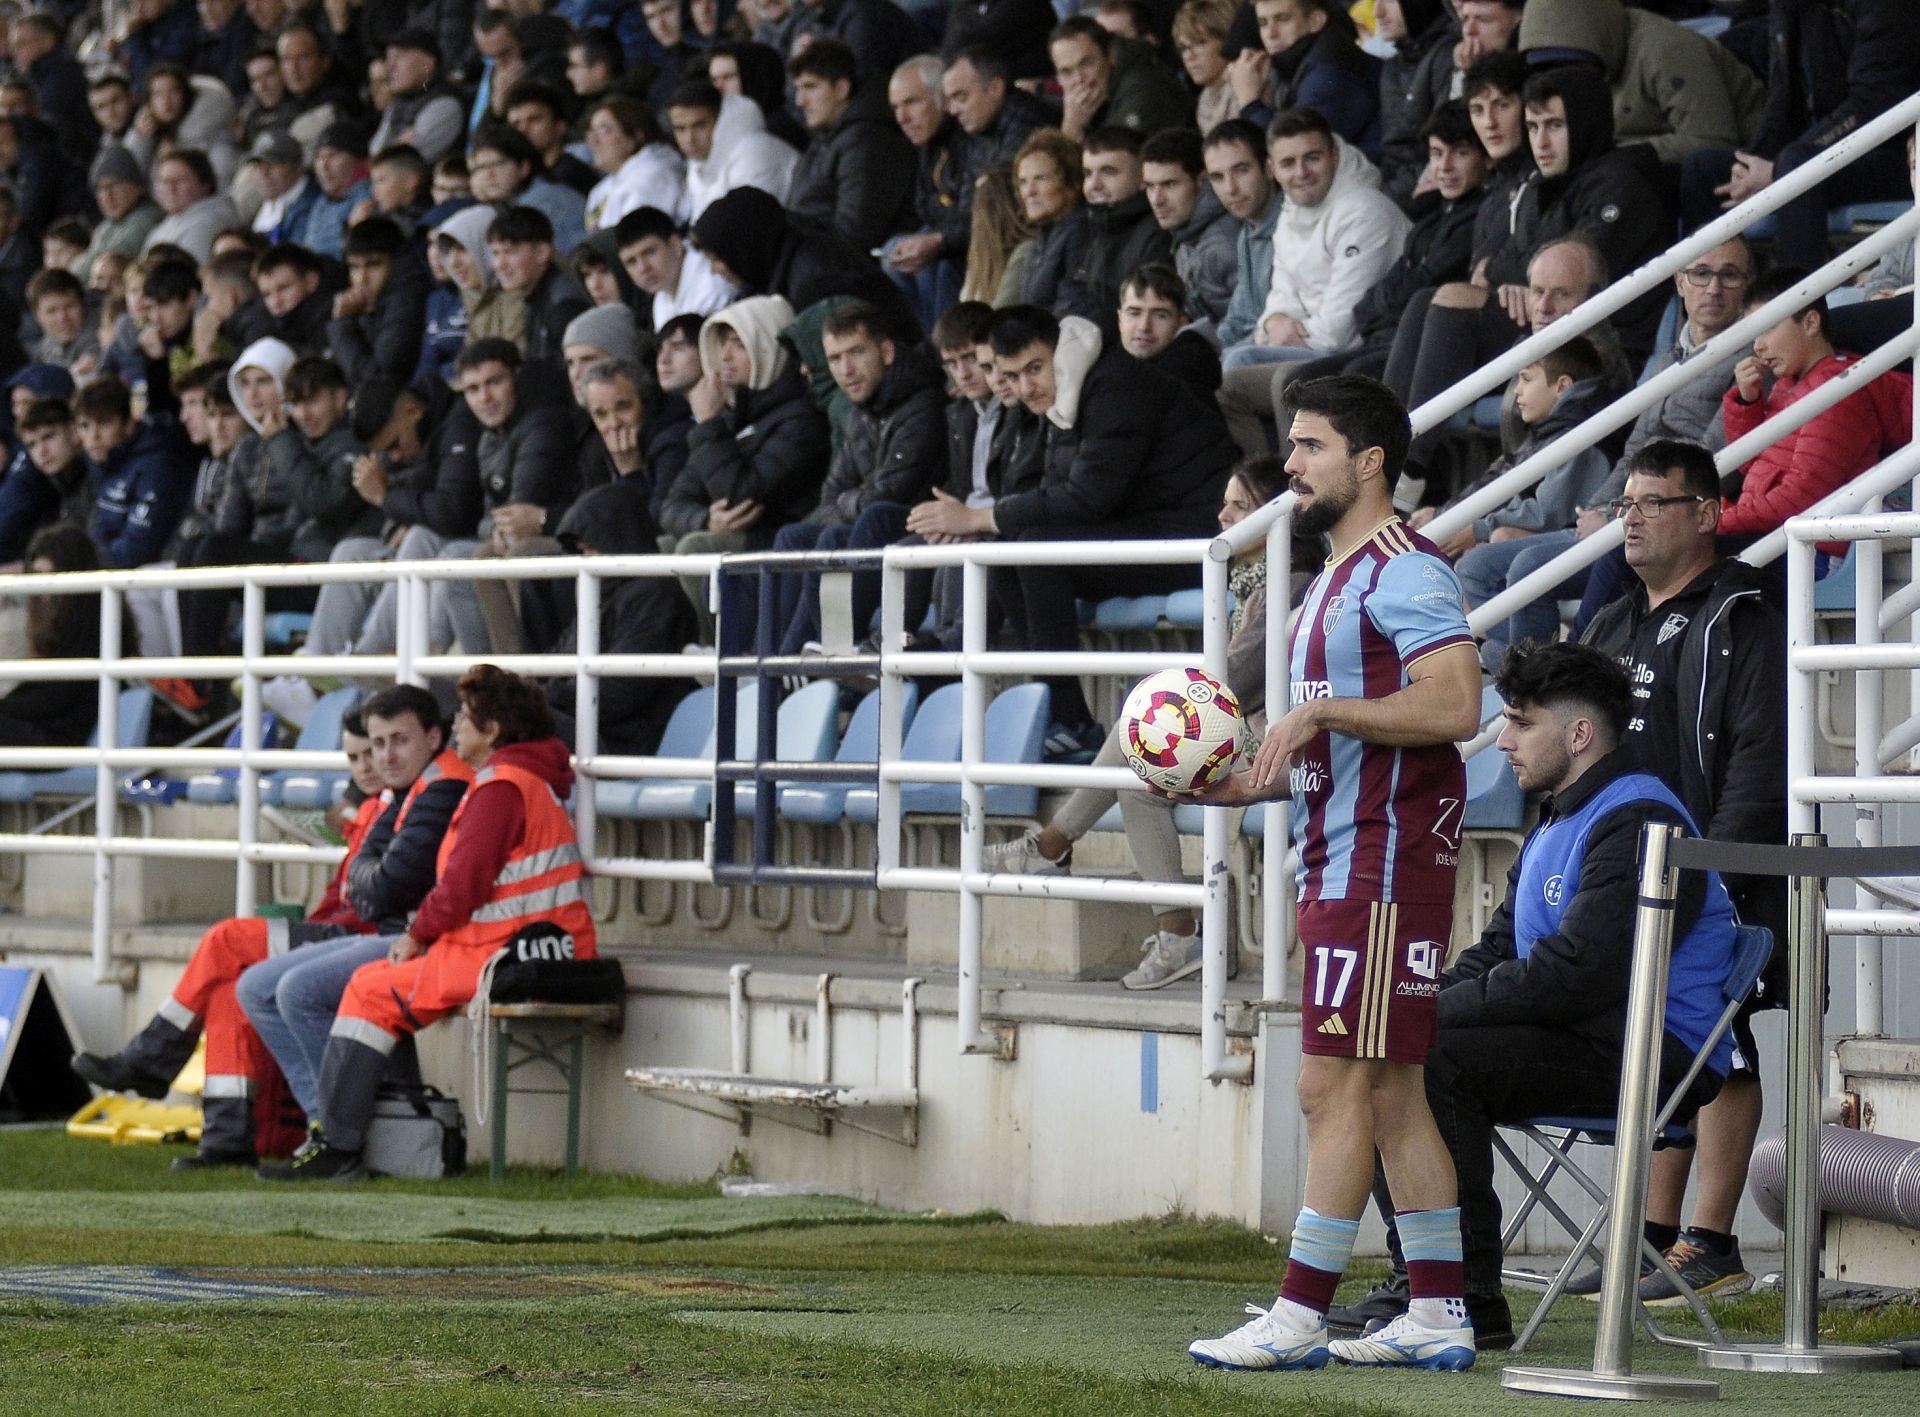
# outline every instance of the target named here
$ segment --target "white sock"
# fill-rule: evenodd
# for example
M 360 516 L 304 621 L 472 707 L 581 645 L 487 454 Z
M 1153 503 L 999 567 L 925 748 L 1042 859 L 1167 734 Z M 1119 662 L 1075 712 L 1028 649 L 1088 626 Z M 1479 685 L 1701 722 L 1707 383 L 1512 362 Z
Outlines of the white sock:
M 1318 1311 L 1277 1295 L 1271 1312 L 1274 1319 L 1295 1330 L 1310 1332 L 1320 1329 L 1326 1323 L 1326 1315 Z
M 1414 1322 L 1428 1328 L 1441 1329 L 1459 1327 L 1469 1323 L 1464 1300 L 1459 1298 L 1415 1298 L 1410 1301 L 1409 1316 Z

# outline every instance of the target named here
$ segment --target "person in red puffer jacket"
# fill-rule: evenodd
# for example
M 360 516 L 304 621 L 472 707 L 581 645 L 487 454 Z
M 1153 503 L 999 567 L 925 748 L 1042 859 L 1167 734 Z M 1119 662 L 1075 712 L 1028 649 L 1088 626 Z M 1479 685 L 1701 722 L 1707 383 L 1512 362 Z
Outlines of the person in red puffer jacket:
M 1722 483 L 1721 536 L 1751 538 L 1774 530 L 1879 462 L 1884 451 L 1906 444 L 1912 437 L 1913 382 L 1906 373 L 1886 372 L 1761 453 Z M 1797 314 L 1777 323 L 1754 339 L 1754 353 L 1735 366 L 1735 385 L 1722 397 L 1725 432 L 1729 444 L 1848 369 L 1858 356 L 1835 351 L 1827 335 L 1828 310 L 1824 299 L 1817 299 Z M 1807 272 L 1782 267 L 1752 284 L 1745 300 L 1749 314 L 1799 283 Z M 1822 546 L 1832 554 L 1844 553 L 1845 547 Z M 1774 381 L 1762 396 L 1766 375 Z

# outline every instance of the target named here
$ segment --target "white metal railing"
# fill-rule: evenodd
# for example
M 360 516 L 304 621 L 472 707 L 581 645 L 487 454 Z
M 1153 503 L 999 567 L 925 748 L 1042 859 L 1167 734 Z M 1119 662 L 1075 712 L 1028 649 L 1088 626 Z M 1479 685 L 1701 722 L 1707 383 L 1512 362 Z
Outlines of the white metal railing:
M 1888 763 L 1908 750 L 1895 744 L 1890 752 L 1882 734 L 1882 674 L 1889 670 L 1920 670 L 1920 651 L 1909 632 L 1884 642 L 1882 630 L 1899 626 L 1883 624 L 1883 553 L 1886 543 L 1920 538 L 1920 513 L 1869 513 L 1857 515 L 1807 515 L 1793 518 L 1784 527 L 1788 575 L 1788 797 L 1790 834 L 1816 832 L 1821 805 L 1853 811 L 1855 841 L 1862 846 L 1883 845 L 1883 805 L 1920 802 L 1920 777 L 1887 774 Z M 1889 904 L 1877 909 L 1827 909 L 1828 932 L 1855 936 L 1855 1032 L 1871 1037 L 1885 1032 L 1882 936 L 1920 936 L 1920 911 L 1896 909 Z M 1815 552 L 1820 542 L 1849 542 L 1857 552 L 1854 644 L 1818 644 L 1814 602 Z M 1819 775 L 1816 758 L 1819 730 L 1815 708 L 1820 674 L 1837 671 L 1856 674 L 1854 763 L 1852 773 Z
M 7 578 L 12 593 L 97 593 L 101 598 L 101 649 L 97 659 L 0 664 L 0 673 L 19 678 L 98 678 L 100 749 L 0 749 L 0 768 L 96 767 L 95 831 L 91 839 L 0 833 L 0 850 L 92 855 L 94 972 L 104 980 L 114 972 L 108 933 L 112 859 L 130 855 L 235 861 L 235 909 L 251 910 L 259 863 L 337 861 L 337 850 L 258 840 L 260 772 L 339 765 L 338 756 L 261 749 L 260 682 L 271 675 L 381 675 L 412 683 L 488 661 L 519 672 L 576 677 L 576 818 L 590 871 L 614 878 L 712 884 L 711 825 L 701 860 L 653 860 L 597 854 L 594 781 L 706 777 L 712 761 L 601 754 L 597 684 L 603 676 L 679 677 L 718 670 L 717 657 L 601 653 L 598 586 L 606 577 L 712 575 L 716 557 L 631 556 L 181 569 Z M 1228 568 L 1234 555 L 1264 538 L 1268 566 L 1267 679 L 1270 706 L 1285 705 L 1292 494 L 1287 492 L 1214 540 L 897 548 L 884 552 L 877 876 L 881 888 L 954 891 L 960 899 L 960 1039 L 964 1051 L 990 1047 L 981 1030 L 982 906 L 989 895 L 1123 901 L 1202 912 L 1202 1069 L 1210 1080 L 1247 1079 L 1252 1060 L 1228 1055 L 1225 1037 L 1227 816 L 1206 812 L 1200 883 L 1002 876 L 983 871 L 984 788 L 997 784 L 1142 790 L 1124 769 L 988 763 L 984 727 L 988 676 L 1072 672 L 1136 675 L 1191 659 L 1180 653 L 1006 653 L 985 648 L 987 569 L 1027 564 L 1197 564 L 1204 589 L 1203 658 L 1211 673 L 1225 674 Z M 1920 120 L 1918 94 L 1413 411 L 1415 429 L 1432 428 L 1542 354 L 1590 328 L 1668 279 L 1687 263 Z M 1793 290 L 1731 326 L 1686 364 L 1661 372 L 1433 522 L 1442 536 L 1532 483 L 1817 294 L 1848 278 L 1900 242 L 1920 239 L 1920 213 L 1909 213 L 1833 259 Z M 573 654 L 435 655 L 427 643 L 427 589 L 433 581 L 571 579 L 576 582 L 577 648 Z M 267 588 L 392 581 L 398 598 L 398 644 L 390 656 L 267 655 L 262 636 Z M 243 740 L 240 748 L 115 749 L 118 687 L 128 679 L 229 677 L 241 681 Z M 148 839 L 114 833 L 120 774 L 128 768 L 236 768 L 240 819 L 235 839 Z M 125 592 L 137 588 L 240 588 L 245 612 L 240 655 L 143 659 L 124 656 L 120 626 Z M 900 681 L 910 674 L 959 674 L 964 698 L 961 762 L 949 765 L 901 762 Z M 905 653 L 900 579 L 908 569 L 962 568 L 965 638 L 960 653 Z M 958 869 L 903 865 L 900 782 L 955 782 L 962 788 Z M 1263 1000 L 1284 1000 L 1291 889 L 1286 802 L 1265 805 Z M 1721 467 L 1734 467 L 1910 354 L 1920 336 L 1904 336 L 1723 451 Z M 1620 529 L 1608 526 L 1474 612 L 1470 623 L 1482 630 L 1620 543 Z M 1840 657 L 1807 635 L 1796 653 L 1795 692 L 1819 666 L 1920 672 L 1920 657 L 1907 646 L 1862 647 Z M 1819 504 L 1819 515 L 1855 510 L 1920 475 L 1920 453 L 1910 447 Z M 1874 772 L 1843 783 L 1793 773 L 1796 811 L 1833 792 L 1920 798 L 1911 781 Z M 1920 608 L 1920 589 L 1910 585 L 1881 603 L 1876 568 L 1870 620 L 1879 628 Z M 1799 523 L 1745 553 L 1754 562 L 1812 552 Z M 1833 928 L 1904 925 L 1898 912 L 1832 912 Z M 1802 576 L 1795 611 L 1811 613 L 1810 577 Z M 1891 743 L 1873 718 L 1867 753 Z M 1464 746 L 1468 756 L 1492 743 L 1485 731 Z M 1806 731 L 1813 715 L 1795 712 L 1795 734 Z
M 1432 429 L 1506 382 L 1522 368 L 1670 281 L 1686 265 L 1900 134 L 1920 132 L 1919 92 L 1567 313 L 1410 412 L 1415 433 Z M 1444 538 L 1538 482 L 1550 471 L 1709 369 L 1768 326 L 1842 283 L 1904 241 L 1920 251 L 1920 210 L 1911 210 L 1823 264 L 1794 288 L 1738 321 L 1685 361 L 1640 384 L 1432 521 L 1429 534 Z M 1920 349 L 1920 317 L 1914 327 L 1722 450 L 1715 459 L 1721 472 L 1732 471 Z M 1610 522 L 1469 613 L 1470 628 L 1480 634 L 1543 596 L 1623 543 L 1625 526 Z M 1916 441 L 1820 501 L 1807 515 L 1831 517 L 1880 505 L 1878 499 L 1908 485 L 1920 506 L 1920 443 Z M 1295 496 L 1288 491 L 1250 514 L 1216 540 L 1211 554 L 1223 563 L 1265 538 L 1271 569 L 1277 549 L 1289 547 Z M 1913 713 L 1905 725 L 1881 736 L 1878 668 L 1865 668 L 1856 706 L 1871 693 L 1874 704 L 1859 723 L 1880 748 L 1880 764 L 1920 744 L 1920 658 L 1889 666 L 1911 671 Z M 1856 571 L 1856 582 L 1875 581 L 1858 614 L 1873 617 L 1873 638 L 1920 610 L 1920 579 L 1881 600 L 1878 542 Z M 1268 680 L 1270 696 L 1285 680 L 1284 634 L 1291 614 L 1287 577 L 1270 572 L 1268 586 Z M 1860 956 L 1861 1018 L 1879 1029 L 1879 960 L 1877 948 Z M 1277 939 L 1274 917 L 1284 899 L 1282 852 L 1265 854 L 1267 940 Z M 1871 925 L 1891 933 L 1890 913 L 1829 911 L 1829 929 L 1836 934 Z M 1781 528 L 1740 554 L 1751 565 L 1770 564 L 1786 550 L 1788 532 Z M 1465 758 L 1490 748 L 1497 734 L 1491 725 L 1461 747 Z M 1282 840 L 1284 808 L 1268 807 L 1268 842 Z M 1792 711 L 1796 731 L 1817 732 L 1810 706 Z M 1860 829 L 1861 844 L 1879 843 L 1878 810 Z M 1794 603 L 1811 617 L 1811 569 Z M 1911 779 L 1873 779 L 1901 800 Z M 1920 386 L 1917 382 L 1915 427 L 1920 430 Z M 1820 786 L 1802 782 L 1796 790 L 1819 792 Z M 1270 983 L 1267 998 L 1281 997 Z

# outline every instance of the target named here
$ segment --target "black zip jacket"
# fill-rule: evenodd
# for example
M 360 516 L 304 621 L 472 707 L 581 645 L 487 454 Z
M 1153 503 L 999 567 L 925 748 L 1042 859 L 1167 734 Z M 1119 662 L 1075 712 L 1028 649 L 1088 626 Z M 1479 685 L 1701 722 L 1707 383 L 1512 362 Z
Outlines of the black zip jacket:
M 1648 722 L 1642 731 L 1629 733 L 1622 746 L 1639 766 L 1660 776 L 1685 804 L 1706 837 L 1726 841 L 1781 843 L 1786 831 L 1786 665 L 1783 615 L 1765 600 L 1765 575 L 1739 561 L 1722 559 L 1710 567 L 1678 594 L 1649 611 L 1645 587 L 1635 577 L 1629 593 L 1600 611 L 1588 627 L 1583 641 L 1617 658 L 1640 680 L 1651 674 L 1662 692 L 1657 702 L 1672 704 L 1678 722 Z M 1765 878 L 1726 877 L 1742 919 L 1774 929 L 1776 941 L 1785 939 L 1780 897 Z M 1663 645 L 1661 639 L 1677 616 L 1685 620 Z
M 458 779 L 440 776 L 431 763 L 426 770 L 436 778 L 420 791 L 398 832 L 394 829 L 407 795 L 401 791 L 368 832 L 350 866 L 345 887 L 346 897 L 360 918 L 377 926 L 381 933 L 396 933 L 405 928 L 407 918 L 436 883 L 438 850 L 454 812 L 464 796 L 468 784 Z

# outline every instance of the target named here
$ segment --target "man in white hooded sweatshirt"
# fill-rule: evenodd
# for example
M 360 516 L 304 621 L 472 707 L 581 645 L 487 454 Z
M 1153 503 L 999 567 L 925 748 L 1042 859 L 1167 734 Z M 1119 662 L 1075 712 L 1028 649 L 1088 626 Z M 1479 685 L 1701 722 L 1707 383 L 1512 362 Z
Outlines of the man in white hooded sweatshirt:
M 1354 311 L 1360 299 L 1400 257 L 1411 223 L 1381 190 L 1379 172 L 1363 154 L 1336 136 L 1323 116 L 1313 109 L 1289 109 L 1277 114 L 1268 127 L 1269 166 L 1285 200 L 1274 234 L 1272 276 L 1261 320 L 1251 344 L 1229 351 L 1224 360 L 1226 375 L 1218 399 L 1231 424 L 1243 424 L 1247 416 L 1272 418 L 1272 381 L 1291 375 L 1285 367 L 1340 352 L 1356 342 Z
M 740 94 L 723 95 L 706 80 L 689 80 L 674 90 L 666 108 L 675 143 L 687 160 L 686 189 L 692 219 L 697 218 L 715 199 L 739 187 L 754 186 L 766 191 L 784 206 L 788 199 L 799 156 L 791 146 L 766 131 L 763 113 L 753 100 Z

